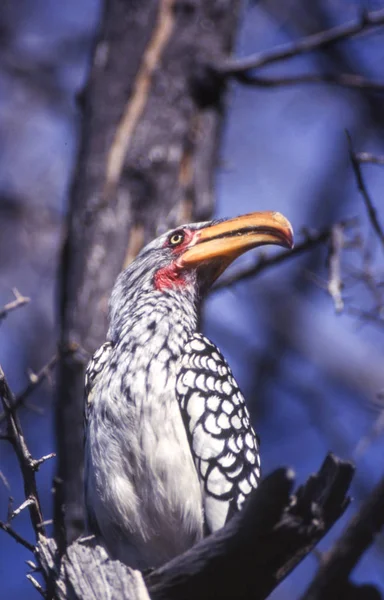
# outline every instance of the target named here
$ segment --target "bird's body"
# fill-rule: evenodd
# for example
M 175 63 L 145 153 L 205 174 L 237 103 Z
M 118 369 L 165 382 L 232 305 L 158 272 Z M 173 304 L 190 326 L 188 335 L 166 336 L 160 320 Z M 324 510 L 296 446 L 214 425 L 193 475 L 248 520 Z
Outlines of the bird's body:
M 207 241 L 221 239 L 221 224 L 208 223 L 184 227 L 164 235 L 147 246 L 131 266 L 118 277 L 110 302 L 110 325 L 107 342 L 97 351 L 87 370 L 87 425 L 85 455 L 85 498 L 90 529 L 102 539 L 112 556 L 133 567 L 142 568 L 157 566 L 190 547 L 207 533 L 217 530 L 240 508 L 250 491 L 256 487 L 260 476 L 260 464 L 256 439 L 243 398 L 228 366 L 218 349 L 197 331 L 198 311 L 202 293 L 224 267 L 215 257 L 198 269 L 204 232 L 209 230 Z
M 88 439 L 99 440 L 85 453 L 93 465 L 106 463 L 106 468 L 90 469 L 86 487 L 88 506 L 96 497 L 100 501 L 92 507 L 101 534 L 116 557 L 134 566 L 153 566 L 186 549 L 203 536 L 202 494 L 176 395 L 175 380 L 178 361 L 190 333 L 196 325 L 194 317 L 183 327 L 181 307 L 177 310 L 180 299 L 174 298 L 174 312 L 169 315 L 168 306 L 169 298 L 161 292 L 156 292 L 149 314 L 138 305 L 137 310 L 127 316 L 126 329 L 113 339 L 113 346 L 109 346 L 107 364 L 97 377 L 92 398 L 92 418 L 89 422 Z M 120 423 L 126 423 L 126 427 L 120 428 Z M 120 397 L 126 398 L 127 402 L 121 402 Z M 124 357 L 122 362 L 116 355 Z M 111 439 L 111 428 L 115 434 Z

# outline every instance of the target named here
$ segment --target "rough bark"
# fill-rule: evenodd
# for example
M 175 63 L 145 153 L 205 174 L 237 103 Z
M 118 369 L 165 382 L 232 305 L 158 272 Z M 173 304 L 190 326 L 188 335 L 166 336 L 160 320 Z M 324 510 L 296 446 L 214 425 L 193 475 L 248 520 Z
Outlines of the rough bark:
M 329 454 L 317 475 L 313 475 L 292 497 L 293 473 L 286 469 L 279 469 L 263 481 L 250 499 L 244 510 L 231 520 L 225 528 L 208 537 L 188 551 L 163 566 L 144 576 L 107 557 L 105 551 L 94 540 L 72 543 L 60 563 L 54 541 L 42 538 L 38 547 L 37 556 L 47 578 L 55 582 L 55 594 L 61 600 L 88 600 L 95 598 L 128 598 L 132 600 L 144 600 L 149 596 L 152 600 L 186 600 L 226 598 L 263 600 L 311 550 L 343 513 L 349 502 L 347 493 L 354 470 L 351 464 Z
M 346 496 L 354 471 L 352 465 L 329 454 L 317 475 L 312 475 L 304 485 L 298 489 L 294 496 L 290 496 L 293 483 L 293 472 L 281 468 L 264 480 L 244 510 L 223 529 L 194 547 L 189 551 L 149 575 L 146 579 L 151 598 L 158 600 L 191 600 L 201 597 L 206 599 L 227 598 L 264 600 L 312 549 L 341 515 L 349 504 L 349 500 Z
M 58 442 L 58 471 L 55 508 L 57 532 L 64 548 L 64 528 L 69 542 L 83 530 L 82 486 L 83 424 L 83 385 L 85 364 L 89 356 L 105 339 L 108 296 L 118 272 L 132 259 L 143 244 L 159 233 L 183 221 L 207 219 L 213 211 L 212 187 L 222 117 L 224 86 L 205 66 L 208 60 L 225 58 L 231 50 L 238 19 L 239 0 L 195 0 L 186 2 L 174 0 L 107 0 L 88 85 L 82 96 L 83 128 L 77 170 L 74 176 L 60 281 L 60 313 L 62 354 L 60 362 L 56 423 Z M 66 506 L 65 517 L 61 507 Z

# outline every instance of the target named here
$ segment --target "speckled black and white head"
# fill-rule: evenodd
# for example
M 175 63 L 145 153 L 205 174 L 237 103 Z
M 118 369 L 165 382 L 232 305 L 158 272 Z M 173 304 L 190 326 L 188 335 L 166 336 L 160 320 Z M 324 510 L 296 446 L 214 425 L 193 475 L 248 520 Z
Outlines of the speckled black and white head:
M 138 302 L 139 298 L 151 294 L 160 297 L 178 294 L 193 302 L 197 302 L 210 286 L 232 261 L 247 250 L 266 244 L 273 244 L 291 248 L 293 244 L 292 228 L 286 218 L 276 212 L 257 212 L 227 220 L 214 221 L 185 225 L 164 234 L 145 246 L 128 268 L 119 275 L 112 295 L 110 305 L 111 324 L 115 321 L 125 305 Z

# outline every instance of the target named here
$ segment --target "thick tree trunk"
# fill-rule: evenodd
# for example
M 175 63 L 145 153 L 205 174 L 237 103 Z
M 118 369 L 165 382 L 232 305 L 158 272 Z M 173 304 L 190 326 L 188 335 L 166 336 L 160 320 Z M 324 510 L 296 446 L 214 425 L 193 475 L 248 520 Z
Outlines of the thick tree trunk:
M 118 273 L 136 254 L 142 245 L 160 232 L 181 222 L 209 218 L 213 209 L 212 187 L 222 116 L 224 87 L 206 66 L 209 60 L 223 58 L 231 51 L 238 22 L 239 0 L 107 0 L 88 85 L 83 95 L 83 130 L 77 170 L 74 177 L 60 282 L 61 359 L 59 367 L 59 386 L 56 415 L 58 443 L 58 471 L 56 501 L 56 529 L 63 534 L 64 522 L 68 541 L 73 540 L 83 529 L 82 489 L 83 485 L 83 385 L 85 365 L 89 356 L 105 338 L 107 323 L 107 304 L 112 285 Z M 64 503 L 66 508 L 64 519 L 61 509 Z

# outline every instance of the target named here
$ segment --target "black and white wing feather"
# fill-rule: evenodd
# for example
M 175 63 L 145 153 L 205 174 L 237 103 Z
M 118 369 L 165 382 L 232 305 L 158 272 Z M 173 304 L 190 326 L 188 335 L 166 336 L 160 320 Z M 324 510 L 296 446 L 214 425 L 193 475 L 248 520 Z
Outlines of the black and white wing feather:
M 225 359 L 215 345 L 202 335 L 195 333 L 186 344 L 177 375 L 177 393 L 197 472 L 204 485 L 204 507 L 207 526 L 211 532 L 221 528 L 234 513 L 240 510 L 246 498 L 258 484 L 260 477 L 260 462 L 257 438 L 251 425 L 248 411 L 242 394 Z

